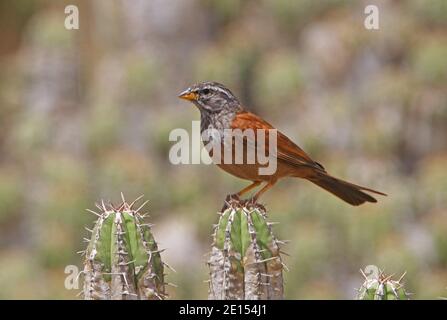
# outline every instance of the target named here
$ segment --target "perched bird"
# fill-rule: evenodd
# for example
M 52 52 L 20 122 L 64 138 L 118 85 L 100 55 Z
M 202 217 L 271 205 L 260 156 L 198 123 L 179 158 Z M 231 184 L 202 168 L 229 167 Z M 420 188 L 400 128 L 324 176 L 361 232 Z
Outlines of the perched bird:
M 322 165 L 312 159 L 298 146 L 278 130 L 276 153 L 277 164 L 276 171 L 270 175 L 261 175 L 258 170 L 262 165 L 257 161 L 248 164 L 245 157 L 243 163 L 228 163 L 218 162 L 218 166 L 227 172 L 237 177 L 252 181 L 250 185 L 235 194 L 227 196 L 227 200 L 240 197 L 262 183 L 266 183 L 250 200 L 256 202 L 263 193 L 275 185 L 279 179 L 287 177 L 294 177 L 306 179 L 326 190 L 348 203 L 355 206 L 368 202 L 377 202 L 377 200 L 366 192 L 387 196 L 384 193 L 348 182 L 331 176 Z M 196 105 L 200 111 L 201 117 L 201 131 L 212 129 L 222 132 L 227 129 L 239 129 L 243 131 L 248 129 L 257 130 L 270 130 L 275 128 L 260 117 L 246 110 L 232 92 L 223 85 L 215 82 L 204 82 L 192 86 L 181 93 L 178 97 L 190 101 Z M 258 138 L 257 134 L 253 137 L 244 137 L 244 153 L 250 148 L 258 148 L 259 141 L 249 141 Z M 226 145 L 221 149 L 230 148 L 234 151 L 234 143 L 230 146 Z M 270 139 L 267 132 L 264 139 Z M 224 144 L 222 133 L 220 143 Z M 267 140 L 266 145 L 270 144 Z

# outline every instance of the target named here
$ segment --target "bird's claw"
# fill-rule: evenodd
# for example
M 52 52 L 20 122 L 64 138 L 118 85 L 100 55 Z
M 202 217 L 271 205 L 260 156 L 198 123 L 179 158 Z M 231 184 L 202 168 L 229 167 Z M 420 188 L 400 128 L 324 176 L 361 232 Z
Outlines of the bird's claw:
M 239 196 L 236 194 L 231 194 L 226 196 L 226 198 L 223 206 L 221 210 L 221 212 L 223 212 L 229 208 L 232 207 L 236 206 L 240 206 L 242 205 L 249 209 L 259 208 L 262 210 L 266 211 L 265 207 L 257 202 L 257 198 L 256 197 L 252 197 L 246 200 L 241 200 Z
M 248 199 L 244 202 L 244 204 L 248 209 L 260 208 L 265 211 L 265 207 L 257 202 L 257 198 L 256 197 L 252 197 Z
M 224 204 L 221 210 L 221 212 L 223 212 L 227 209 L 232 206 L 232 204 L 236 203 L 240 203 L 240 197 L 236 194 L 228 194 L 224 202 Z
M 252 197 L 248 199 L 247 199 L 244 204 L 246 207 L 250 208 L 255 207 L 257 203 L 257 199 L 253 197 Z

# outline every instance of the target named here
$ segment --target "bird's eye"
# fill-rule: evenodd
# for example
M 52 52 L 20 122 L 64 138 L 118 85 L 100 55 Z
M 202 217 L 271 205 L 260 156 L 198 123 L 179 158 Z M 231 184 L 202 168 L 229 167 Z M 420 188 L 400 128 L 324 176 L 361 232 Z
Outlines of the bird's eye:
M 208 89 L 203 89 L 202 92 L 203 95 L 208 95 L 210 92 L 210 90 Z

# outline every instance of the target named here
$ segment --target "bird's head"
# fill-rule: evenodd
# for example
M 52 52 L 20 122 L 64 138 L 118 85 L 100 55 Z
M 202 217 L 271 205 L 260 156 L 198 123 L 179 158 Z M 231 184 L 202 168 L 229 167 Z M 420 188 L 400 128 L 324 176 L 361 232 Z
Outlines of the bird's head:
M 201 112 L 214 113 L 218 113 L 225 109 L 229 111 L 238 111 L 241 107 L 239 102 L 232 92 L 223 85 L 216 82 L 202 82 L 192 86 L 180 93 L 179 98 L 191 101 L 198 107 Z

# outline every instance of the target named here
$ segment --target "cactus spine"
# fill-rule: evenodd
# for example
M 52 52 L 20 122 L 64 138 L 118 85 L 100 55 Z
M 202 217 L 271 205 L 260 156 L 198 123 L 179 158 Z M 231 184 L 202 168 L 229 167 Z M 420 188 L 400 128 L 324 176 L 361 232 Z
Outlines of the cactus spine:
M 165 298 L 164 268 L 157 245 L 151 232 L 150 225 L 143 222 L 143 216 L 138 213 L 141 208 L 134 210 L 133 205 L 138 199 L 129 205 L 123 198 L 123 202 L 119 207 L 107 206 L 103 203 L 99 207 L 101 213 L 95 213 L 98 217 L 88 246 L 85 252 L 84 271 L 84 286 L 83 290 L 85 299 L 99 299 L 132 300 L 137 299 L 146 300 L 161 299 Z
M 409 295 L 406 291 L 402 283 L 405 274 L 402 275 L 399 280 L 392 280 L 392 276 L 387 276 L 381 270 L 378 275 L 366 276 L 362 271 L 362 273 L 365 278 L 365 280 L 360 289 L 357 298 L 359 300 L 409 300 Z
M 252 300 L 261 299 L 283 299 L 283 265 L 280 255 L 279 241 L 275 239 L 271 229 L 271 224 L 266 221 L 266 210 L 260 205 L 247 206 L 238 202 L 230 204 L 232 206 L 221 213 L 213 235 L 214 239 L 208 264 L 210 269 L 210 278 L 209 299 L 248 299 Z

